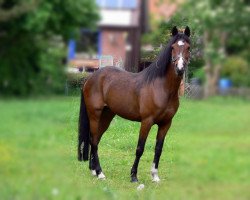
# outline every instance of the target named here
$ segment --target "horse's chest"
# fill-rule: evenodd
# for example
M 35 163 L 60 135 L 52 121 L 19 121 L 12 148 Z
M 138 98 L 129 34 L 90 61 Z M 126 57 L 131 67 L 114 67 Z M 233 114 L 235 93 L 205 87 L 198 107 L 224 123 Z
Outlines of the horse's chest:
M 165 120 L 163 119 L 169 120 L 167 119 L 172 119 L 175 114 L 177 110 L 177 108 L 173 107 L 168 107 L 164 109 L 160 112 L 159 111 L 158 118 L 161 120 Z
M 156 116 L 155 117 L 157 121 L 163 121 L 172 119 L 176 113 L 178 109 L 179 104 L 178 101 L 179 100 L 174 100 L 176 101 L 169 101 L 163 104 L 163 102 L 156 110 L 156 114 L 155 112 Z

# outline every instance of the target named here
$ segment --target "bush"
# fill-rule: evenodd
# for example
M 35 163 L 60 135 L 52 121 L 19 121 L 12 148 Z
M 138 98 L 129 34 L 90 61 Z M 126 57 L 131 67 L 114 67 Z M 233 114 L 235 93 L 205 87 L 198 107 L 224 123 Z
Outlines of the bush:
M 205 74 L 204 67 L 198 69 L 193 73 L 193 77 L 196 78 L 197 78 L 202 82 L 200 83 L 205 83 Z
M 204 69 L 203 68 L 204 64 L 204 60 L 200 58 L 191 58 L 190 63 L 188 66 L 188 76 L 189 80 L 191 78 L 198 78 L 202 81 L 206 80 L 205 79 Z
M 53 40 L 46 40 L 42 38 L 30 38 L 29 44 L 26 39 L 15 39 L 16 46 L 10 46 L 6 47 L 4 52 L 0 53 L 1 58 L 0 61 L 0 95 L 9 95 L 22 96 L 43 94 L 54 93 L 61 93 L 64 89 L 63 85 L 65 80 L 64 68 L 62 60 L 66 53 L 66 49 L 64 45 L 62 40 L 53 38 Z M 3 44 L 7 44 L 10 42 L 8 41 L 1 43 Z
M 56 93 L 60 93 L 64 91 L 64 85 L 66 80 L 64 70 L 63 60 L 66 56 L 66 44 L 69 38 L 76 37 L 81 27 L 88 28 L 94 27 L 98 18 L 97 9 L 95 1 L 89 0 L 64 1 L 36 0 L 28 1 L 17 0 L 13 1 L 3 0 L 0 7 L 0 71 L 0 95 L 7 95 L 24 96 L 40 94 Z
M 234 86 L 250 86 L 250 78 L 249 80 L 250 74 L 250 68 L 246 60 L 245 61 L 242 57 L 236 56 L 231 56 L 227 58 L 226 59 L 223 65 L 223 67 L 221 72 L 221 76 L 232 80 Z

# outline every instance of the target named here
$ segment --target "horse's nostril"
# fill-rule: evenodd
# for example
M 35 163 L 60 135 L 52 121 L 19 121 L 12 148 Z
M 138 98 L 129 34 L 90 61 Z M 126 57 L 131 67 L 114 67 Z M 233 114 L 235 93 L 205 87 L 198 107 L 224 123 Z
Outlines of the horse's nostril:
M 184 68 L 180 69 L 177 67 L 175 69 L 177 75 L 182 76 L 184 73 Z

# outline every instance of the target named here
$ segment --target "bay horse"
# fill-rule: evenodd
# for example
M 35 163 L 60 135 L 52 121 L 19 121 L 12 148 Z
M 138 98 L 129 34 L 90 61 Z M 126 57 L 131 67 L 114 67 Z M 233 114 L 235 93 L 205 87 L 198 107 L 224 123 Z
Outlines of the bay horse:
M 102 171 L 99 161 L 98 154 L 98 145 L 103 134 L 106 131 L 115 115 L 117 115 L 129 120 L 141 122 L 139 136 L 134 163 L 131 170 L 131 182 L 137 182 L 137 170 L 140 158 L 143 153 L 146 140 L 152 125 L 157 124 L 158 130 L 156 138 L 155 153 L 151 170 L 152 180 L 159 183 L 158 168 L 159 162 L 165 137 L 171 125 L 172 119 L 177 111 L 179 104 L 178 90 L 183 76 L 184 71 L 189 61 L 190 55 L 190 30 L 187 26 L 184 31 L 180 33 L 175 26 L 172 30 L 172 36 L 166 47 L 162 51 L 155 62 L 150 65 L 149 67 L 138 73 L 131 73 L 115 67 L 108 67 L 102 68 L 93 73 L 87 80 L 81 90 L 81 97 L 79 123 L 78 148 L 78 161 L 87 161 L 90 153 L 89 168 L 98 179 L 105 179 L 105 175 Z M 91 149 L 89 154 L 89 145 Z

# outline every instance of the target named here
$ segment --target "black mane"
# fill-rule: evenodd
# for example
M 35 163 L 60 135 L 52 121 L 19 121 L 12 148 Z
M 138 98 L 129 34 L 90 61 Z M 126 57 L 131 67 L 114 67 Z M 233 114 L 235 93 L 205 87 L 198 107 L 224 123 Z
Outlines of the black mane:
M 189 37 L 182 33 L 178 33 L 178 34 L 172 37 L 165 48 L 162 50 L 155 62 L 154 62 L 148 67 L 144 70 L 142 72 L 146 83 L 149 83 L 156 79 L 157 77 L 161 77 L 165 76 L 166 72 L 167 72 L 167 68 L 170 64 L 172 56 L 171 57 L 172 48 L 171 46 L 178 40 L 182 39 L 189 43 L 190 45 L 190 42 Z

